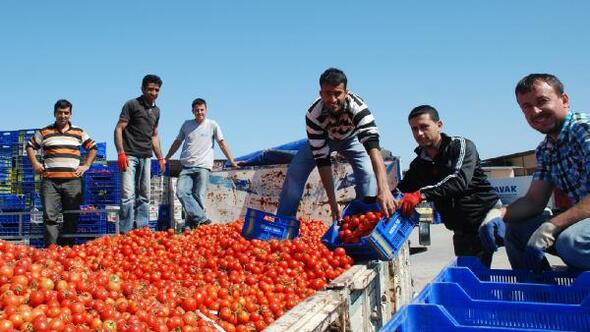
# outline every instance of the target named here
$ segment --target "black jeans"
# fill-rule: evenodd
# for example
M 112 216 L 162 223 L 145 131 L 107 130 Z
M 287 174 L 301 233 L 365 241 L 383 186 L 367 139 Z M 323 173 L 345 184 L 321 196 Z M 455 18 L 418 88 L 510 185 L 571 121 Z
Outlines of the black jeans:
M 477 233 L 467 233 L 459 231 L 455 231 L 453 235 L 453 239 L 454 251 L 456 256 L 474 256 L 478 258 L 486 267 L 490 268 L 492 260 L 493 253 L 489 253 L 485 251 L 481 244 L 481 242 Z
M 61 230 L 58 221 L 60 211 L 75 210 L 79 210 L 82 199 L 82 181 L 79 177 L 78 179 L 43 179 L 42 188 L 43 215 L 45 228 L 44 233 L 44 240 L 46 248 L 49 244 L 68 245 L 74 245 L 74 238 L 62 238 L 61 234 L 76 234 L 77 228 L 79 217 L 79 213 L 64 213 L 63 218 L 63 226 Z

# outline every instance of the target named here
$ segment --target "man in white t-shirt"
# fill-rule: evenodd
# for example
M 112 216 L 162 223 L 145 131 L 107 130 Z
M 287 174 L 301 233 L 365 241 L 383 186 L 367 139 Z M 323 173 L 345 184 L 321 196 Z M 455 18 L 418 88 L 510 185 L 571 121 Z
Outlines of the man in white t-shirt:
M 209 174 L 213 166 L 214 158 L 213 148 L 215 140 L 233 168 L 238 167 L 232 156 L 230 149 L 225 143 L 221 129 L 215 121 L 207 118 L 207 105 L 205 99 L 197 98 L 192 103 L 192 111 L 195 118 L 184 122 L 177 137 L 171 146 L 166 157 L 167 161 L 173 156 L 184 140 L 180 159 L 182 167 L 177 184 L 177 195 L 186 212 L 186 227 L 191 229 L 200 225 L 212 223 L 205 214 L 205 197 Z

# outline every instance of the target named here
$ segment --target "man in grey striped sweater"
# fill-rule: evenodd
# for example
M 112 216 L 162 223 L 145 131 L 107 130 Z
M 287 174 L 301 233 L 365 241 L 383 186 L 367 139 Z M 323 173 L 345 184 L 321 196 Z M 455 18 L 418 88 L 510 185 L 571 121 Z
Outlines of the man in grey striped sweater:
M 280 197 L 277 214 L 284 216 L 295 216 L 302 196 L 305 184 L 312 170 L 317 166 L 329 203 L 333 220 L 339 220 L 341 216 L 336 198 L 330 158 L 330 152 L 339 152 L 352 166 L 356 184 L 355 189 L 357 198 L 363 198 L 367 196 L 376 196 L 378 202 L 388 217 L 394 212 L 394 202 L 387 183 L 386 172 L 379 145 L 379 132 L 373 116 L 364 102 L 360 97 L 347 90 L 347 78 L 341 70 L 329 67 L 320 77 L 320 97 L 311 106 L 306 115 L 306 129 L 309 143 L 301 148 L 290 163 Z

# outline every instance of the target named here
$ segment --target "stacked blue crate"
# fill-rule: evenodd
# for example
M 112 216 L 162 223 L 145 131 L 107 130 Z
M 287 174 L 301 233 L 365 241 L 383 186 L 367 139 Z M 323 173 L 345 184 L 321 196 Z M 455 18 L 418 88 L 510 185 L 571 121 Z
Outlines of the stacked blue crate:
M 84 175 L 83 203 L 90 205 L 101 206 L 111 204 L 117 205 L 120 204 L 121 195 L 120 194 L 120 175 L 116 165 L 114 164 L 109 165 L 93 164 L 90 168 Z
M 107 160 L 106 147 L 106 142 L 99 142 L 97 143 L 96 144 L 97 148 L 97 152 L 95 157 L 95 161 L 103 161 L 103 162 Z M 80 151 L 82 160 L 86 160 L 85 159 L 88 152 L 82 147 L 80 147 Z
M 107 231 L 106 218 L 106 214 L 103 212 L 93 212 L 91 211 L 96 210 L 96 206 L 86 205 L 82 205 L 80 209 L 85 212 L 80 213 L 78 224 L 77 233 L 80 234 L 105 234 Z
M 492 269 L 483 266 L 476 258 L 460 257 L 439 274 L 433 281 L 422 290 L 412 303 L 402 308 L 380 331 L 418 331 L 435 330 L 471 331 L 492 330 L 503 331 L 547 330 L 558 331 L 564 330 L 586 331 L 590 330 L 590 271 L 549 271 L 539 275 L 529 271 Z

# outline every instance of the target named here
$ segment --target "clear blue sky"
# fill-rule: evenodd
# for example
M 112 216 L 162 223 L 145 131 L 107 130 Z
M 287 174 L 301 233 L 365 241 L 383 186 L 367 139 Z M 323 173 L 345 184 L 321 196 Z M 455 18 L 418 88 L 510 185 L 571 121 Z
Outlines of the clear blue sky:
M 3 1 L 0 12 L 0 101 L 3 106 L 0 130 L 40 127 L 53 121 L 52 106 L 58 98 L 67 98 L 74 103 L 74 122 L 83 127 L 98 141 L 108 141 L 109 158 L 114 159 L 113 130 L 124 101 L 139 95 L 141 78 L 147 73 L 159 74 L 164 81 L 158 103 L 161 108 L 160 134 L 165 154 L 183 121 L 192 117 L 189 104 L 196 96 L 208 100 L 209 117 L 218 121 L 235 156 L 305 137 L 304 113 L 318 94 L 318 77 L 324 69 L 332 66 L 344 69 L 349 79 L 349 89 L 363 97 L 376 117 L 382 138 L 382 146 L 401 156 L 406 166 L 413 157 L 414 141 L 405 119 L 413 106 L 427 103 L 439 108 L 447 133 L 470 137 L 477 145 L 482 159 L 532 149 L 543 137 L 528 127 L 514 99 L 513 90 L 518 79 L 531 72 L 551 72 L 562 78 L 574 110 L 585 112 L 590 109 L 590 30 L 588 22 L 590 1 L 247 1 Z

